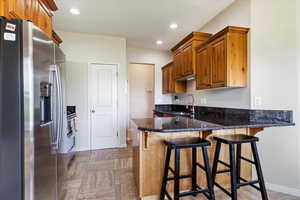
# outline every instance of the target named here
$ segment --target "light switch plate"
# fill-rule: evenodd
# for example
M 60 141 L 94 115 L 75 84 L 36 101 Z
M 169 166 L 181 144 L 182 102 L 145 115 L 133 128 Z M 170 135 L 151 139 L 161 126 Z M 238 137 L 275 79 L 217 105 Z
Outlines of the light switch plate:
M 207 104 L 207 99 L 205 98 L 200 98 L 200 104 L 205 105 Z

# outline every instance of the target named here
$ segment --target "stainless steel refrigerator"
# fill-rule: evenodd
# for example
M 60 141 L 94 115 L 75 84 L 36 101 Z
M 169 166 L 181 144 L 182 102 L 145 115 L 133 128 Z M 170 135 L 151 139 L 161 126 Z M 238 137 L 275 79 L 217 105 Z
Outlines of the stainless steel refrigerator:
M 0 200 L 54 200 L 58 199 L 58 170 L 57 156 L 61 137 L 63 130 L 64 111 L 60 72 L 60 67 L 65 61 L 65 57 L 61 50 L 38 28 L 28 21 L 14 20 L 7 20 L 0 17 L 0 127 Z

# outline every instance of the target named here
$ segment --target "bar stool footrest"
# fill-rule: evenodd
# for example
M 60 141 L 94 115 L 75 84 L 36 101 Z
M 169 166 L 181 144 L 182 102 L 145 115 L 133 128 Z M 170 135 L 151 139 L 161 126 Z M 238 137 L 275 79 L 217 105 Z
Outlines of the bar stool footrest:
M 242 183 L 237 184 L 237 187 L 240 187 L 252 185 L 259 183 L 259 181 L 257 180 L 252 180 L 254 181 L 250 181 Z
M 210 195 L 204 192 L 205 193 L 201 193 L 209 199 L 211 199 Z M 198 185 L 195 187 L 199 190 L 204 190 Z
M 255 185 L 256 183 L 254 184 L 252 183 L 248 185 L 259 191 L 261 191 L 261 188 Z M 242 181 L 247 183 L 248 181 L 245 179 L 241 177 L 240 176 L 240 180 L 242 180 Z M 241 186 L 240 185 L 240 187 L 241 187 Z
M 184 192 L 180 193 L 179 196 L 180 197 L 188 196 L 193 195 L 204 193 L 210 192 L 209 191 L 209 189 L 202 189 L 200 190 L 199 188 L 199 190 Z
M 178 177 L 179 179 L 192 178 L 192 174 L 188 175 L 183 175 Z M 168 177 L 167 180 L 168 181 L 174 180 L 176 178 L 174 177 Z
M 227 170 L 220 170 L 215 173 L 217 174 L 227 173 L 231 172 L 230 169 L 225 169 Z

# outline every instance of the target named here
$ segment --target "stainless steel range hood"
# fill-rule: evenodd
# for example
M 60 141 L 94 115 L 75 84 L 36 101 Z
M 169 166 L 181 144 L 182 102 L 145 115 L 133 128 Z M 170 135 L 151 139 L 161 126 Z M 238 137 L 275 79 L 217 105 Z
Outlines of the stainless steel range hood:
M 175 80 L 182 81 L 186 81 L 195 80 L 196 79 L 196 75 L 194 74 L 190 75 L 187 76 L 183 77 L 182 77 L 178 79 Z

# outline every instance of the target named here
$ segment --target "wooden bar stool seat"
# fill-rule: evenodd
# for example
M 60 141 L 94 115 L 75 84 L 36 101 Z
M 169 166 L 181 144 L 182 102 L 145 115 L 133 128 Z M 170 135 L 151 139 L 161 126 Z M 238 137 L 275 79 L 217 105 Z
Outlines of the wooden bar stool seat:
M 182 197 L 191 195 L 195 196 L 198 194 L 202 194 L 206 196 L 209 200 L 215 200 L 215 197 L 213 189 L 213 182 L 208 156 L 207 147 L 210 146 L 210 142 L 206 140 L 200 138 L 192 137 L 194 138 L 189 138 L 169 139 L 164 141 L 167 147 L 167 151 L 163 178 L 160 199 L 163 200 L 165 199 L 165 195 L 169 200 L 172 200 L 172 198 L 166 189 L 167 183 L 169 181 L 174 181 L 174 200 L 178 200 Z M 188 175 L 180 175 L 180 149 L 187 149 L 192 148 L 192 174 Z M 197 166 L 206 172 L 207 184 L 207 189 L 202 189 L 197 183 Z M 180 179 L 184 179 L 187 178 L 192 178 L 192 186 L 191 191 L 184 192 L 180 192 Z M 202 148 L 203 159 L 204 161 L 204 166 L 197 162 L 197 148 Z M 170 166 L 170 159 L 172 150 L 176 151 L 175 152 L 175 167 L 173 170 Z M 169 172 L 173 173 L 173 177 L 168 176 Z
M 234 200 L 237 200 L 237 189 L 244 186 L 250 186 L 260 191 L 263 200 L 268 200 L 268 198 L 265 185 L 262 171 L 258 153 L 256 144 L 259 140 L 257 137 L 239 134 L 233 135 L 215 136 L 214 138 L 217 142 L 212 172 L 214 185 L 220 189 Z M 243 160 L 252 164 L 255 165 L 257 173 L 258 180 L 248 181 L 241 177 L 241 161 Z M 227 191 L 226 189 L 216 182 L 216 174 L 230 173 L 231 177 L 231 192 Z M 220 154 L 221 144 L 225 144 L 229 145 L 230 164 L 226 163 L 223 161 L 219 160 Z M 242 144 L 246 144 L 247 143 L 251 144 L 251 148 L 254 160 L 254 161 L 251 160 L 242 156 L 241 152 L 242 148 Z M 218 164 L 222 164 L 224 166 L 228 168 L 228 169 L 218 171 Z M 237 150 L 235 153 L 235 146 L 237 146 Z M 259 187 L 255 185 L 259 183 Z

